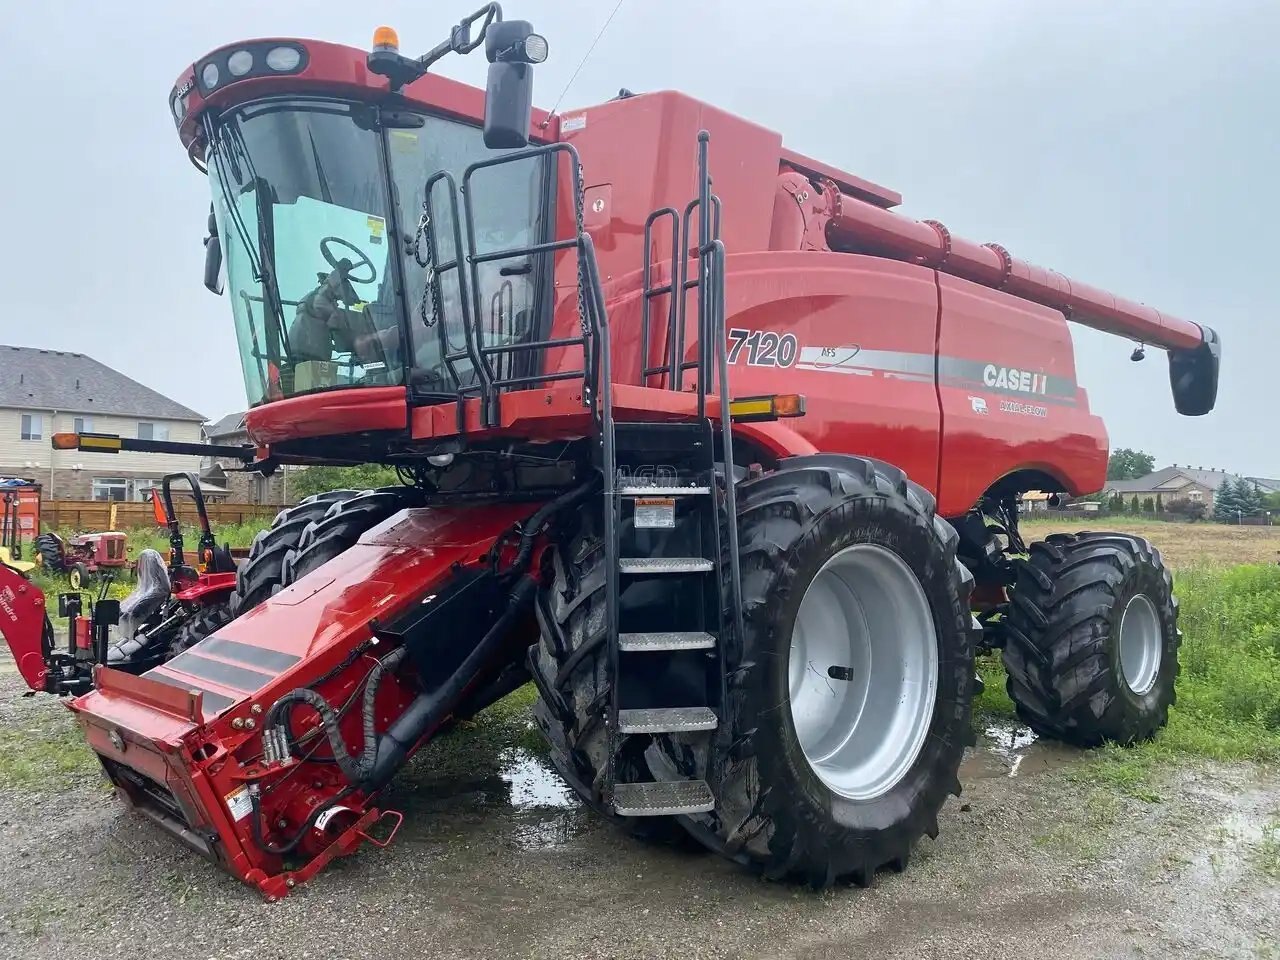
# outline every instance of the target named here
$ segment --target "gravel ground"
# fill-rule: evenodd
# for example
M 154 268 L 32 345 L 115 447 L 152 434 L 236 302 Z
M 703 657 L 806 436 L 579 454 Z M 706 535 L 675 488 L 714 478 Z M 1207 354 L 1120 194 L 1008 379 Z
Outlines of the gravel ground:
M 1280 957 L 1280 883 L 1260 863 L 1265 825 L 1280 818 L 1280 786 L 1274 773 L 1245 766 L 1195 765 L 1170 771 L 1138 800 L 1088 779 L 1089 758 L 995 724 L 965 765 L 965 797 L 947 804 L 938 842 L 924 840 L 904 875 L 881 875 L 870 890 L 842 888 L 822 893 L 761 880 L 711 855 L 646 846 L 626 838 L 575 805 L 535 755 L 519 747 L 479 748 L 461 764 L 423 756 L 396 785 L 389 804 L 406 812 L 406 824 L 389 850 L 363 850 L 273 905 L 121 809 L 76 746 L 70 716 L 49 697 L 24 698 L 11 661 L 0 661 L 0 958 L 228 958 L 589 957 L 1018 958 Z M 50 755 L 62 758 L 56 774 L 41 767 Z

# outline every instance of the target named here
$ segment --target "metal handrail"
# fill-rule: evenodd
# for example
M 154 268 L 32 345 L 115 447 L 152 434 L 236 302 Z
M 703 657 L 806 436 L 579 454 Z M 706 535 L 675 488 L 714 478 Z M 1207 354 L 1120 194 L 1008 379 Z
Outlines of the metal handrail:
M 570 143 L 553 143 L 476 162 L 467 167 L 463 175 L 461 191 L 466 220 L 467 260 L 470 270 L 473 316 L 467 326 L 475 338 L 477 358 L 481 368 L 482 417 L 487 426 L 498 424 L 500 388 L 579 378 L 584 380 L 583 403 L 589 407 L 598 407 L 601 387 L 596 359 L 602 356 L 598 346 L 604 320 L 602 292 L 589 290 L 592 283 L 599 284 L 599 276 L 594 264 L 594 247 L 584 229 L 584 189 L 580 156 Z M 572 248 L 576 250 L 582 336 L 553 338 L 509 344 L 486 344 L 480 327 L 479 266 L 483 263 L 545 254 Z M 477 252 L 475 216 L 471 180 L 478 171 L 504 164 L 528 161 L 562 153 L 569 157 L 576 231 L 573 237 L 483 253 Z M 534 353 L 576 345 L 583 346 L 583 366 L 581 370 L 514 376 L 514 354 Z M 497 375 L 489 359 L 494 356 L 506 357 L 508 376 Z
M 645 222 L 643 240 L 644 252 L 641 305 L 642 311 L 641 344 L 641 378 L 647 381 L 648 377 L 665 373 L 668 375 L 668 387 L 674 383 L 674 375 L 672 370 L 675 329 L 678 315 L 676 285 L 680 252 L 680 212 L 672 207 L 664 207 L 650 213 Z M 653 229 L 657 221 L 668 215 L 671 219 L 671 265 L 667 283 L 657 288 L 652 286 L 652 273 Z M 665 294 L 669 297 L 665 340 L 667 348 L 663 364 L 651 367 L 649 361 L 651 300 Z

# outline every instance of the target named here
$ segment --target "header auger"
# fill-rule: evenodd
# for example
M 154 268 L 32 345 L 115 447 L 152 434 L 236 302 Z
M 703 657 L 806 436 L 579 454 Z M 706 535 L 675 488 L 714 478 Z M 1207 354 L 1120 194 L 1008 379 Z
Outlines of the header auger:
M 387 843 L 400 815 L 379 806 L 380 789 L 426 741 L 529 681 L 554 766 L 587 805 L 637 833 L 681 832 L 772 877 L 869 883 L 879 868 L 903 869 L 918 838 L 933 834 L 969 743 L 975 651 L 1002 647 L 1018 712 L 1037 731 L 1083 745 L 1149 738 L 1165 720 L 1177 666 L 1176 608 L 1159 554 L 1137 537 L 1090 533 L 1023 544 L 1015 497 L 1028 489 L 1084 494 L 1103 482 L 1107 436 L 1076 381 L 1068 318 L 1169 350 L 1175 403 L 1186 413 L 1207 413 L 1217 388 L 1218 342 L 1212 331 L 1136 305 L 892 212 L 896 193 L 786 149 L 777 134 L 674 92 L 629 96 L 555 117 L 530 108 L 532 72 L 547 42 L 488 3 L 422 59 L 401 56 L 394 32 L 380 29 L 372 53 L 312 40 L 269 39 L 222 46 L 185 69 L 169 98 L 180 139 L 213 190 L 206 284 L 229 295 L 249 402 L 250 447 L 215 449 L 263 472 L 287 464 L 382 462 L 399 468 L 401 486 L 324 494 L 283 510 L 238 567 L 222 624 L 139 675 L 97 665 L 93 689 L 70 703 L 121 796 L 159 826 L 273 898 L 369 840 Z M 438 57 L 484 47 L 491 66 L 483 93 L 428 72 Z M 138 449 L 143 441 L 90 435 L 54 438 L 87 449 Z

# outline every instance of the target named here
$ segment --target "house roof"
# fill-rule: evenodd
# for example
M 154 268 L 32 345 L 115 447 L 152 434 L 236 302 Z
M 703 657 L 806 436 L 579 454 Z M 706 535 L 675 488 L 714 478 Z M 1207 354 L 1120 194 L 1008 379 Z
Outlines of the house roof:
M 1259 487 L 1263 488 L 1264 492 L 1280 492 L 1280 479 L 1256 477 L 1249 476 L 1245 478 Z
M 1107 480 L 1102 489 L 1106 491 L 1128 494 L 1155 493 L 1175 493 L 1187 484 L 1194 483 L 1215 493 L 1226 480 L 1239 480 L 1239 475 L 1220 470 L 1209 470 L 1189 467 L 1169 466 L 1139 478 L 1124 480 Z M 1280 482 L 1248 477 L 1261 486 Z
M 245 432 L 245 412 L 241 411 L 228 414 L 216 420 L 206 424 L 203 429 L 206 437 L 211 440 Z
M 0 407 L 85 413 L 113 414 L 161 420 L 204 421 L 204 416 L 84 354 L 5 345 L 0 345 Z

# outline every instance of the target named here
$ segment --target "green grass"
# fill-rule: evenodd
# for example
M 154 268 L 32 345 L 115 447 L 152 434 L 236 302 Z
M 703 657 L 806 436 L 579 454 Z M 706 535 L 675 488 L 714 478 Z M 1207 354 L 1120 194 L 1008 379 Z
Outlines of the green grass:
M 1154 740 L 1134 750 L 1101 752 L 1094 775 L 1129 792 L 1138 791 L 1148 767 L 1182 755 L 1224 760 L 1253 760 L 1280 763 L 1280 566 L 1243 566 L 1224 569 L 1193 569 L 1178 573 L 1174 587 L 1180 602 L 1180 624 L 1184 637 L 1180 654 L 1181 674 L 1177 683 L 1177 703 L 1170 713 L 1169 725 Z M 975 713 L 981 716 L 1014 716 L 1013 705 L 1005 692 L 1005 675 L 998 657 L 982 657 L 978 665 L 987 689 L 975 702 Z
M 35 729 L 15 728 L 0 729 L 0 784 L 7 788 L 65 788 L 70 778 L 91 773 L 100 765 L 86 743 L 79 727 L 61 716 L 58 723 L 51 723 Z

